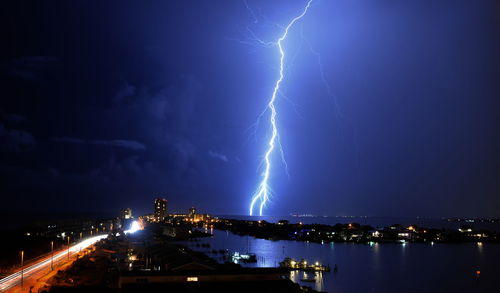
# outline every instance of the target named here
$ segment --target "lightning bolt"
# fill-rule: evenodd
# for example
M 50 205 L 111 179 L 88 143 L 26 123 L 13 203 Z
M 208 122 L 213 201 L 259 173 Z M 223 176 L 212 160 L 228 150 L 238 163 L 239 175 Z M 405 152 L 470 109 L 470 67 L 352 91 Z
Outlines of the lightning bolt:
M 271 136 L 268 142 L 268 146 L 264 156 L 264 171 L 261 176 L 261 180 L 256 191 L 252 196 L 249 213 L 252 217 L 255 204 L 260 200 L 259 211 L 259 215 L 262 216 L 263 209 L 270 196 L 270 187 L 268 182 L 270 177 L 271 167 L 271 157 L 277 143 L 280 148 L 283 160 L 283 153 L 281 149 L 281 145 L 279 139 L 279 134 L 276 122 L 277 111 L 275 105 L 276 98 L 280 88 L 280 86 L 284 78 L 284 66 L 285 52 L 282 43 L 286 38 L 291 27 L 298 21 L 305 16 L 313 0 L 309 0 L 300 14 L 291 20 L 285 28 L 283 33 L 273 45 L 277 45 L 280 53 L 280 61 L 279 78 L 276 82 L 270 99 L 267 105 L 267 109 L 271 111 L 270 119 L 270 123 L 272 131 Z

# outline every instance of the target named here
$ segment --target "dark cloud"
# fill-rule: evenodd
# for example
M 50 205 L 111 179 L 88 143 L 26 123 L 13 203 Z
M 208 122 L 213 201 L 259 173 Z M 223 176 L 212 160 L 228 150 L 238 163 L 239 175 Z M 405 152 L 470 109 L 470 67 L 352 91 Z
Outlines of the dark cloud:
M 219 152 L 214 151 L 210 150 L 209 151 L 208 153 L 210 157 L 214 158 L 227 163 L 229 160 L 227 156 Z
M 41 194 L 49 194 L 60 202 L 72 202 L 63 190 L 71 190 L 86 198 L 95 199 L 104 195 L 111 198 L 122 197 L 129 201 L 137 201 L 137 205 L 148 205 L 139 197 L 144 195 L 152 197 L 159 194 L 172 193 L 185 193 L 203 183 L 207 169 L 203 158 L 207 151 L 200 151 L 200 141 L 191 133 L 200 127 L 195 118 L 199 110 L 196 102 L 200 94 L 201 86 L 194 76 L 186 76 L 156 88 L 144 85 L 136 86 L 130 83 L 109 87 L 117 89 L 106 98 L 112 103 L 97 108 L 84 105 L 80 110 L 83 117 L 92 117 L 87 121 L 70 128 L 77 135 L 53 136 L 43 142 L 43 160 L 38 160 L 25 166 L 16 166 L 2 165 L 3 172 L 16 180 L 6 183 L 3 189 L 24 193 L 32 189 L 37 190 Z M 135 139 L 93 139 L 83 138 L 88 126 L 94 130 L 90 133 L 93 137 L 127 136 Z M 70 125 L 79 118 L 72 117 L 66 123 Z M 127 150 L 140 151 L 131 156 Z M 21 182 L 29 182 L 29 186 L 24 186 Z M 70 145 L 79 145 L 84 147 L 75 148 Z M 111 148 L 95 148 L 99 146 L 108 146 Z
M 165 85 L 155 90 L 147 86 L 137 87 L 131 84 L 127 84 L 119 89 L 115 96 L 121 96 L 126 93 L 127 99 L 120 99 L 120 103 L 116 103 L 110 108 L 103 111 L 98 117 L 111 128 L 126 133 L 130 134 L 151 146 L 149 150 L 149 155 L 154 157 L 165 169 L 165 176 L 170 176 L 185 184 L 190 176 L 196 176 L 199 172 L 203 165 L 197 144 L 196 133 L 200 127 L 197 115 L 201 109 L 197 105 L 201 89 L 201 85 L 194 76 L 184 76 L 175 83 Z
M 114 102 L 119 104 L 120 103 L 122 102 L 124 98 L 135 95 L 136 89 L 137 88 L 127 83 L 126 83 L 122 85 L 118 91 L 114 96 Z
M 129 140 L 84 140 L 79 138 L 67 137 L 57 137 L 52 139 L 53 141 L 58 142 L 77 144 L 81 144 L 100 145 L 106 146 L 119 147 L 134 150 L 146 150 L 146 146 L 140 142 Z
M 70 143 L 77 144 L 91 144 L 92 142 L 77 138 L 69 137 L 56 137 L 52 139 L 53 141 L 58 142 Z
M 9 76 L 16 77 L 21 79 L 30 80 L 37 80 L 44 71 L 52 66 L 56 63 L 59 62 L 59 58 L 52 56 L 25 56 L 10 60 L 7 64 Z
M 0 150 L 8 152 L 15 152 L 17 153 L 31 151 L 35 147 L 36 143 L 34 136 L 30 133 L 26 131 L 17 129 L 8 129 L 5 125 L 0 123 Z
M 113 146 L 126 148 L 134 150 L 146 150 L 146 146 L 143 144 L 136 141 L 124 140 L 112 140 L 108 141 L 98 140 L 93 142 L 94 144 L 99 145 Z
M 19 124 L 24 122 L 27 120 L 25 116 L 19 114 L 13 113 L 9 114 L 6 114 L 5 117 L 6 122 L 14 124 Z

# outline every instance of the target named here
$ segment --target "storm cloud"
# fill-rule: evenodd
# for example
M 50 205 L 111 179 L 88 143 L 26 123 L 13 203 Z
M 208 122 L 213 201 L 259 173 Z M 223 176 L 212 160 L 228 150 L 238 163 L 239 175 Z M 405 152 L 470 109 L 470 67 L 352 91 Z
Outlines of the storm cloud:
M 128 140 L 86 140 L 78 138 L 68 137 L 57 137 L 52 140 L 56 142 L 79 144 L 84 144 L 99 145 L 106 146 L 119 147 L 134 150 L 146 150 L 146 146 L 140 142 Z

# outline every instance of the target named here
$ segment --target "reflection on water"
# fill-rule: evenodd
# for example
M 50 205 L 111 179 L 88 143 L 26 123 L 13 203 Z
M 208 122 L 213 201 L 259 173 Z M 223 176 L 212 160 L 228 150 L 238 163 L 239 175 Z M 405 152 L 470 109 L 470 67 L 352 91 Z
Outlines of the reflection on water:
M 309 286 L 318 291 L 335 292 L 401 292 L 401 287 L 406 292 L 495 292 L 497 288 L 497 277 L 500 273 L 498 262 L 500 258 L 500 245 L 491 243 L 431 244 L 403 243 L 370 243 L 366 244 L 344 243 L 312 243 L 293 241 L 273 241 L 244 236 L 235 235 L 227 231 L 213 230 L 214 237 L 201 239 L 200 242 L 189 242 L 191 248 L 204 252 L 221 262 L 224 261 L 222 255 L 216 251 L 223 249 L 243 253 L 251 252 L 257 254 L 257 262 L 242 264 L 248 267 L 276 267 L 286 256 L 297 260 L 304 259 L 310 262 L 319 262 L 332 268 L 337 264 L 339 272 L 318 272 L 290 271 L 290 279 L 304 286 Z M 200 243 L 209 243 L 210 247 L 201 247 Z M 476 271 L 480 271 L 480 278 L 477 277 Z
M 316 290 L 319 291 L 324 291 L 323 280 L 323 273 L 321 272 L 308 272 L 296 270 L 292 270 L 291 272 L 290 270 L 290 280 L 291 280 L 296 283 L 299 283 L 303 285 L 305 284 L 312 287 Z

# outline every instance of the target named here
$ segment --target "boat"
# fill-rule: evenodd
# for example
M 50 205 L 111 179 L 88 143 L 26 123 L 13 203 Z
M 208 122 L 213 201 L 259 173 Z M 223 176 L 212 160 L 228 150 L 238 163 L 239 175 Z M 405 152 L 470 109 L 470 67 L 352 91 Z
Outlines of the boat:
M 311 272 L 328 272 L 330 271 L 330 267 L 321 265 L 318 261 L 312 264 L 308 264 L 308 262 L 307 261 L 303 259 L 299 261 L 295 261 L 294 259 L 287 257 L 281 262 L 280 263 L 280 267 L 297 270 L 301 270 Z
M 233 261 L 237 261 L 245 263 L 252 263 L 257 262 L 257 258 L 255 254 L 253 253 L 241 254 L 238 252 L 234 252 L 232 256 Z
M 245 263 L 253 263 L 257 262 L 257 258 L 256 254 L 252 253 L 249 253 L 248 251 L 250 251 L 250 243 L 248 235 L 247 237 L 247 252 L 246 254 L 241 254 L 238 252 L 234 252 L 231 256 L 231 258 L 232 262 L 236 263 L 240 262 Z

